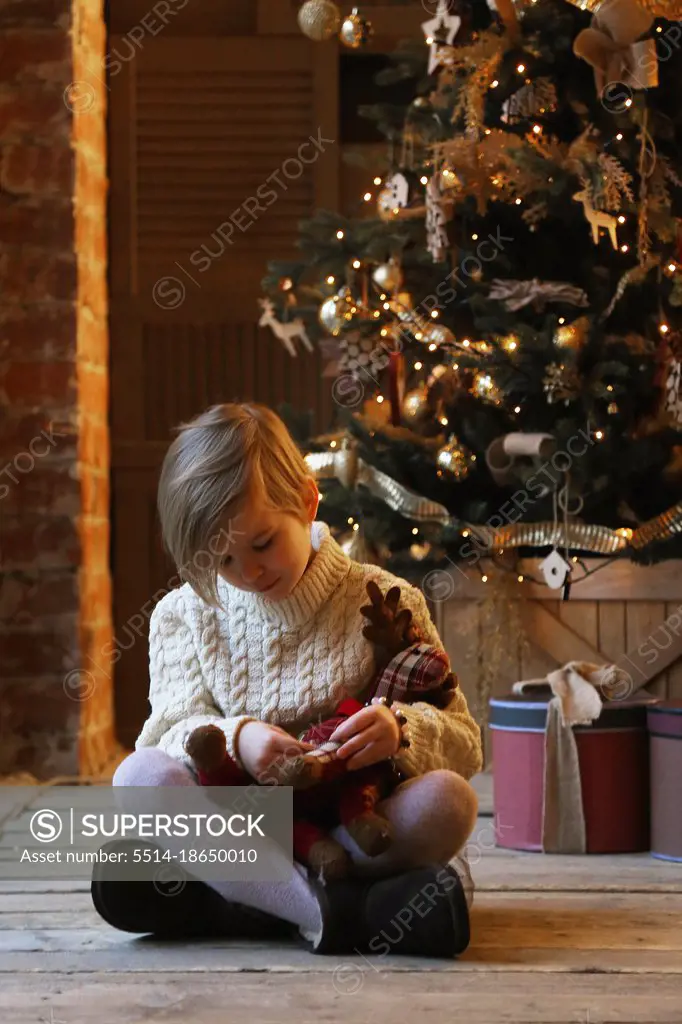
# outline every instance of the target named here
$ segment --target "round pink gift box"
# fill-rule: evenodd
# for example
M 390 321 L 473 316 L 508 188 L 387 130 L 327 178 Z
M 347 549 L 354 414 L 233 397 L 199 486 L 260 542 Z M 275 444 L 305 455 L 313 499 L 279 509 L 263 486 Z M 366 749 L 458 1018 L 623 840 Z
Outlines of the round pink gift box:
M 651 853 L 655 858 L 682 862 L 682 797 L 679 789 L 682 779 L 682 700 L 671 700 L 662 702 L 648 709 L 648 722 L 650 739 L 651 789 Z
M 618 702 L 605 702 L 601 715 L 591 726 L 573 726 L 578 752 L 586 834 L 586 852 L 595 854 L 649 851 L 649 738 L 647 728 L 647 707 L 656 702 L 657 698 L 645 695 L 640 698 Z M 493 783 L 497 846 L 519 850 L 542 851 L 545 728 L 548 702 L 554 696 L 548 687 L 534 691 L 532 697 L 511 695 L 491 700 L 490 726 L 492 733 Z

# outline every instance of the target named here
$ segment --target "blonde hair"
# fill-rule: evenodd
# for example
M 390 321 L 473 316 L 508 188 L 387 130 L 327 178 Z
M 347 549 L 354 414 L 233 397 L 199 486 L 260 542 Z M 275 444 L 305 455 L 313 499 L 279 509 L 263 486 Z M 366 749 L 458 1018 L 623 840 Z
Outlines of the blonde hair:
M 307 517 L 302 484 L 312 475 L 300 451 L 280 417 L 264 404 L 249 402 L 216 405 L 180 427 L 164 458 L 159 482 L 157 503 L 164 545 L 177 566 L 179 574 L 209 605 L 218 606 L 217 572 L 224 549 L 219 542 L 227 532 L 222 525 L 228 509 L 242 500 L 255 488 L 266 509 L 292 514 L 303 521 Z

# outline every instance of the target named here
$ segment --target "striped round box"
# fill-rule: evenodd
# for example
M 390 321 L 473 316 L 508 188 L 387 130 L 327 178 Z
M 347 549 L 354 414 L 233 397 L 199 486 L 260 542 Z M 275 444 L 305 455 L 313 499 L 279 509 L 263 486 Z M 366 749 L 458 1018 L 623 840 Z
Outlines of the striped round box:
M 650 820 L 649 815 L 649 739 L 647 727 L 647 710 L 658 698 L 645 696 L 621 702 L 605 702 L 601 715 L 592 725 L 573 727 L 578 750 L 583 806 L 586 829 L 586 852 L 595 854 L 649 851 Z M 497 845 L 512 849 L 542 852 L 545 746 L 545 732 L 548 704 L 553 695 L 548 687 L 546 692 L 538 690 L 532 697 L 512 695 L 490 700 L 490 724 L 492 734 L 493 782 Z

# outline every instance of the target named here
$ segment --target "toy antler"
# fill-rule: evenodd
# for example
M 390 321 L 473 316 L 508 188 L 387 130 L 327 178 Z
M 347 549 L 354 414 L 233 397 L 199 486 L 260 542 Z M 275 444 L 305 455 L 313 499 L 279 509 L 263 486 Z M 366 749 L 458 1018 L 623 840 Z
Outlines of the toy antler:
M 386 665 L 397 654 L 418 640 L 419 636 L 412 623 L 412 611 L 407 608 L 397 611 L 400 600 L 400 586 L 392 587 L 384 597 L 375 580 L 369 580 L 366 587 L 372 605 L 362 607 L 361 612 L 371 623 L 363 628 L 363 635 L 382 652 L 382 659 Z

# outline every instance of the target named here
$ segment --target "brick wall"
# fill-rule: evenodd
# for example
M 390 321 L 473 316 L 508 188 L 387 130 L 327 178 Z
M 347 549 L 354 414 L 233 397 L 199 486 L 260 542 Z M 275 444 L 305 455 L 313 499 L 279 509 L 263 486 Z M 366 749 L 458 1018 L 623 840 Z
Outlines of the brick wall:
M 106 274 L 106 90 L 101 72 L 105 51 L 105 27 L 97 0 L 0 0 L 0 775 L 25 770 L 39 777 L 98 773 L 114 753 L 111 666 L 103 652 L 111 638 L 109 547 L 108 353 Z

